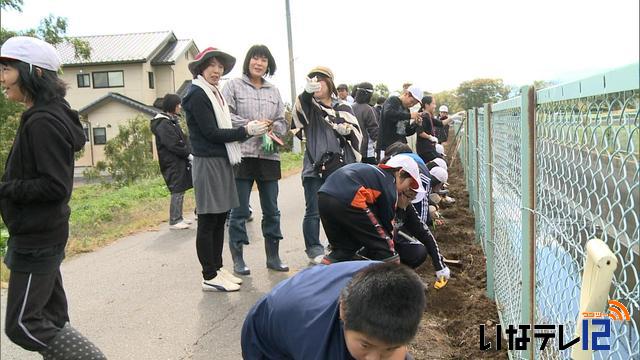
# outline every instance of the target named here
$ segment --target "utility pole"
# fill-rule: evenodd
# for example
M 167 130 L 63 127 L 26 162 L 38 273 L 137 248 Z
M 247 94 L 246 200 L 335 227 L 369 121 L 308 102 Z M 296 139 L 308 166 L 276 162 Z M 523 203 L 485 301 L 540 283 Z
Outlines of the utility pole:
M 289 58 L 290 78 L 291 105 L 291 112 L 295 111 L 294 107 L 296 99 L 296 93 L 295 76 L 294 63 L 293 50 L 292 37 L 291 22 L 290 7 L 289 0 L 285 0 L 287 29 Z M 297 153 L 301 153 L 301 145 L 299 140 L 295 136 L 293 140 L 293 152 Z

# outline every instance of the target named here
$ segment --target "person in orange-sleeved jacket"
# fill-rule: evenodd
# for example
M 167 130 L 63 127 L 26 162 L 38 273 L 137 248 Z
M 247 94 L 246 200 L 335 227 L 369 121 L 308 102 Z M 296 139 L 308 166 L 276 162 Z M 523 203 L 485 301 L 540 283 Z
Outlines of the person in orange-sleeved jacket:
M 323 263 L 328 264 L 336 262 L 352 260 L 358 255 L 374 260 L 397 261 L 398 257 L 394 247 L 394 220 L 398 195 L 407 192 L 424 192 L 420 179 L 418 166 L 414 159 L 406 155 L 398 155 L 389 159 L 386 164 L 374 165 L 358 163 L 344 166 L 329 176 L 318 192 L 320 217 L 331 248 L 331 253 L 324 258 Z

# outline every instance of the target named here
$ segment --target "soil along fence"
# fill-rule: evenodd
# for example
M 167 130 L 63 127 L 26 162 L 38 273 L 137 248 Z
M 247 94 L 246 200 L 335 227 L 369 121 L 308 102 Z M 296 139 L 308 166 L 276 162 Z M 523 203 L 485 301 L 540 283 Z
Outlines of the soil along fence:
M 638 161 L 640 149 L 640 76 L 639 63 L 628 66 L 570 83 L 536 91 L 530 85 L 521 88 L 521 96 L 498 103 L 468 110 L 467 119 L 456 127 L 459 144 L 457 156 L 462 163 L 470 199 L 469 206 L 475 217 L 476 238 L 485 252 L 487 264 L 487 295 L 495 300 L 504 336 L 509 325 L 530 324 L 555 325 L 554 338 L 540 351 L 542 338 L 529 333 L 531 340 L 527 350 L 509 350 L 510 358 L 570 359 L 571 349 L 559 350 L 560 324 L 565 344 L 583 334 L 576 334 L 587 240 L 599 238 L 614 252 L 618 262 L 608 299 L 618 301 L 628 309 L 630 320 L 610 322 L 610 336 L 600 337 L 599 342 L 610 349 L 594 351 L 594 359 L 623 359 L 640 358 L 639 259 L 640 237 L 640 174 Z M 589 333 L 589 349 L 593 348 Z M 583 346 L 584 339 L 574 346 Z

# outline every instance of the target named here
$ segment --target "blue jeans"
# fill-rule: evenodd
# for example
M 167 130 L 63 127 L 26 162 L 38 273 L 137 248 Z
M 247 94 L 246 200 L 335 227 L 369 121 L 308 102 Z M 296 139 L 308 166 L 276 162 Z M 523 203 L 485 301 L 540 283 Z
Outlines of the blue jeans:
M 280 213 L 277 202 L 279 190 L 278 181 L 264 181 L 256 180 L 257 185 L 260 198 L 260 202 L 263 215 L 261 225 L 264 238 L 271 241 L 278 241 L 283 238 L 280 226 Z M 230 244 L 245 245 L 249 245 L 249 240 L 246 228 L 246 221 L 250 215 L 249 206 L 249 202 L 254 180 L 236 179 L 236 185 L 240 206 L 231 210 L 229 222 L 229 238 Z
M 324 254 L 324 248 L 319 239 L 320 229 L 320 218 L 318 204 L 318 191 L 324 182 L 323 179 L 312 177 L 304 177 L 302 181 L 304 190 L 305 202 L 306 207 L 303 222 L 303 233 L 307 256 L 311 258 Z

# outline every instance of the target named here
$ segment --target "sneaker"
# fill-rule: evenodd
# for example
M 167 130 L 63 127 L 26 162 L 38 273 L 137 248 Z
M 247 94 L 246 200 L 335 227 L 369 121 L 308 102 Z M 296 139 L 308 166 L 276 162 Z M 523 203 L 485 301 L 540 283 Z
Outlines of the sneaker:
M 319 255 L 318 255 L 312 258 L 310 258 L 310 262 L 315 265 L 318 265 L 323 263 L 323 259 L 325 258 L 325 255 L 323 254 Z
M 170 225 L 169 229 L 174 230 L 181 230 L 190 228 L 189 224 L 183 221 L 180 222 L 173 225 Z
M 214 291 L 227 292 L 238 291 L 240 288 L 240 286 L 231 282 L 228 280 L 218 272 L 217 276 L 215 278 L 208 280 L 202 280 L 202 291 Z
M 193 224 L 193 220 L 188 219 L 184 219 L 181 221 L 189 225 Z
M 242 279 L 235 276 L 224 268 L 220 268 L 218 271 L 218 275 L 220 276 L 220 275 L 227 279 L 229 281 L 235 284 L 237 284 L 239 285 L 243 283 L 243 280 Z

